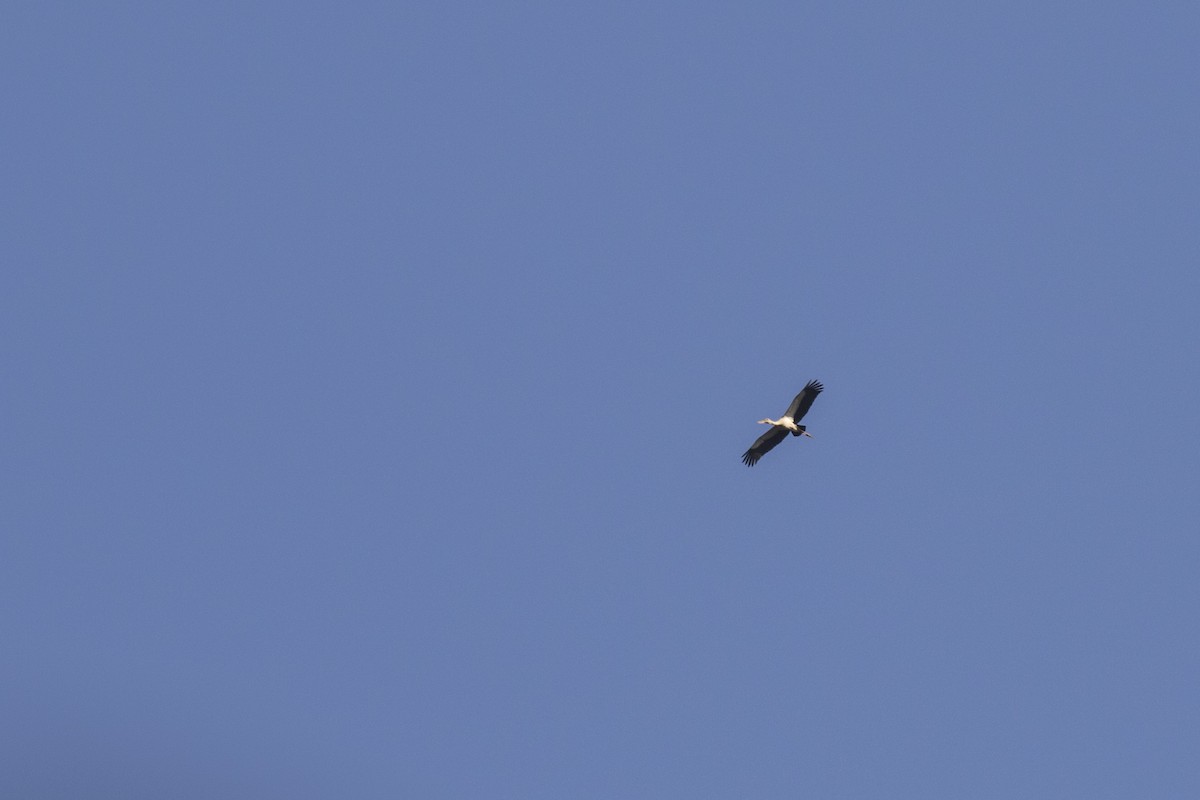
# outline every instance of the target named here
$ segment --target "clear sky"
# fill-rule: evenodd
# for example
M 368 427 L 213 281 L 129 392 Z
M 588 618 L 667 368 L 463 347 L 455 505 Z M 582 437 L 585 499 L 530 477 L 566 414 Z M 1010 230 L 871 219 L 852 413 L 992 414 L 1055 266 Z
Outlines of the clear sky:
M 1179 798 L 1200 796 L 1200 313 L 1200 7 L 1190 3 L 703 2 L 9 3 L 0 35 L 0 257 L 0 542 L 0 795 L 31 798 Z M 826 385 L 806 420 L 814 439 L 790 439 L 749 470 L 738 457 L 811 378 Z

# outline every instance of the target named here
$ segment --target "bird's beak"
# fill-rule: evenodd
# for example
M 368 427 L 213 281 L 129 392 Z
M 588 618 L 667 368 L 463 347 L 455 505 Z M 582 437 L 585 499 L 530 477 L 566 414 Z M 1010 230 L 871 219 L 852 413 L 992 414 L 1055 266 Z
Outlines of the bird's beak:
M 806 436 L 810 438 L 813 438 L 811 434 L 806 431 L 802 432 L 804 436 Z

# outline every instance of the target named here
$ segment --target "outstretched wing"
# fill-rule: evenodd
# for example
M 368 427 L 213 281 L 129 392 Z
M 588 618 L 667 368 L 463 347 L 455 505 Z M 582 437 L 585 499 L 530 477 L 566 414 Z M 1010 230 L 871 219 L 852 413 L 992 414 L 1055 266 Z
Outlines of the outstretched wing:
M 817 395 L 823 391 L 823 385 L 816 380 L 811 380 L 794 399 L 786 412 L 786 416 L 791 417 L 794 422 L 799 422 L 808 411 Z
M 754 466 L 763 455 L 768 452 L 787 437 L 789 430 L 781 426 L 772 426 L 768 431 L 758 438 L 752 446 L 742 455 L 742 461 L 748 466 Z

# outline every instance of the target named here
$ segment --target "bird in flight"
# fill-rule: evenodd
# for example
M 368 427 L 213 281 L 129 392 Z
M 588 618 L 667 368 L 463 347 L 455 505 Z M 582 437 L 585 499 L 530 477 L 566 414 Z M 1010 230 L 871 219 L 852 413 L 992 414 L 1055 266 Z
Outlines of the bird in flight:
M 786 438 L 789 433 L 795 436 L 811 436 L 806 430 L 806 426 L 796 424 L 808 411 L 817 395 L 823 391 L 823 384 L 812 379 L 794 399 L 783 416 L 779 420 L 766 419 L 758 420 L 759 424 L 767 424 L 772 427 L 756 440 L 752 446 L 743 454 L 742 461 L 748 466 L 754 466 L 763 456 Z

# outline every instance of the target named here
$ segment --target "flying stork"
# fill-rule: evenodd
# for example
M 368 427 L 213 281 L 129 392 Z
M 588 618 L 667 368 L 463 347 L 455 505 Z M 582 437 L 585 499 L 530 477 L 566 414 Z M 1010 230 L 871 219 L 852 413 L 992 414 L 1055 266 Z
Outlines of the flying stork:
M 779 420 L 766 419 L 758 420 L 759 424 L 766 424 L 773 426 L 755 441 L 753 445 L 743 454 L 742 461 L 748 466 L 754 466 L 763 456 L 786 438 L 789 432 L 794 436 L 811 436 L 806 430 L 806 426 L 796 424 L 808 411 L 816 397 L 823 389 L 823 385 L 818 380 L 811 380 L 794 399 L 783 416 Z

